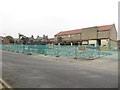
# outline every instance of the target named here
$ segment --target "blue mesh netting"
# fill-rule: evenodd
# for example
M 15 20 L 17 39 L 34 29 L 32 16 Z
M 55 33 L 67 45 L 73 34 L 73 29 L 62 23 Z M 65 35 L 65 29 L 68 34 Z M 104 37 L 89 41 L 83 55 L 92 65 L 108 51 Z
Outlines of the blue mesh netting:
M 48 45 L 22 45 L 14 44 L 12 45 L 0 45 L 0 49 L 7 50 L 5 51 L 10 51 L 19 53 L 32 54 L 43 54 L 47 55 L 60 56 L 72 57 L 77 58 L 92 59 L 101 58 L 99 57 L 110 55 L 112 54 L 107 51 L 101 51 L 100 48 L 102 47 L 98 46 L 95 46 L 97 47 L 89 45 L 85 46 L 76 46 L 78 45 L 74 46 L 67 46 L 53 45 L 53 46 L 49 48 Z

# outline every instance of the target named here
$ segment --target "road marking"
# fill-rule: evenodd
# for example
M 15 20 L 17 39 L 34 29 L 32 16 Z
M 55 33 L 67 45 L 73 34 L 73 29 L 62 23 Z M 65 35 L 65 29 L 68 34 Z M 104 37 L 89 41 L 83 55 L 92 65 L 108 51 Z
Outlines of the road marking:
M 0 82 L 0 90 L 2 90 L 4 88 Z
M 8 90 L 13 90 L 11 86 L 5 81 L 1 79 L 0 78 L 0 82 L 3 88 L 6 88 Z

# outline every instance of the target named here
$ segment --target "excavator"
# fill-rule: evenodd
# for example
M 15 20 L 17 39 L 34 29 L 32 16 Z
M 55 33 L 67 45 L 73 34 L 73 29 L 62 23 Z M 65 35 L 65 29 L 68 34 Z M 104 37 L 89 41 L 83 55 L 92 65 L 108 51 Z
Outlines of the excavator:
M 19 33 L 18 36 L 19 34 L 19 44 L 25 44 L 23 45 L 28 44 L 28 39 L 29 41 L 28 37 L 27 37 L 24 35 Z

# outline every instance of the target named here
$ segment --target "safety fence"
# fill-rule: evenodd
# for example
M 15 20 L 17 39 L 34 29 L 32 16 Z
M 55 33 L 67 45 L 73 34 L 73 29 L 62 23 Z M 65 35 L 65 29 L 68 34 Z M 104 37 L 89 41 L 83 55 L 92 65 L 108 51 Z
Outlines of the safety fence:
M 96 47 L 88 45 L 89 46 L 54 46 L 51 48 L 46 49 L 45 52 L 46 55 L 51 55 L 59 57 L 60 56 L 65 56 L 77 58 L 90 59 L 95 59 L 99 58 L 103 56 L 111 55 L 112 54 L 108 51 L 101 51 L 100 49 L 101 47 L 100 46 L 96 46 Z
M 47 45 L 2 45 L 2 50 L 10 51 L 19 53 L 32 54 L 44 54 L 44 51 L 47 47 Z
M 33 54 L 41 54 L 53 56 L 60 57 L 58 56 L 63 56 L 75 58 L 91 59 L 95 59 L 99 58 L 103 56 L 111 55 L 111 54 L 108 49 L 107 51 L 105 50 L 101 50 L 102 47 L 100 46 L 95 46 L 97 47 L 88 45 L 86 46 L 76 46 L 78 45 L 70 46 L 54 45 L 51 46 L 47 45 L 20 45 L 14 44 L 12 45 L 0 45 L 0 49 L 8 51 L 10 51 L 18 53 L 22 53 L 30 55 Z M 102 49 L 106 49 L 105 47 Z

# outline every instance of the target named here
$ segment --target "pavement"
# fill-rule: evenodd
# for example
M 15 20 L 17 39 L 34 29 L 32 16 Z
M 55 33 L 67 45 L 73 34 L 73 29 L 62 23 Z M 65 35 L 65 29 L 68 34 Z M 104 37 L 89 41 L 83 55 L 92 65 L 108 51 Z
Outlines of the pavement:
M 36 55 L 30 55 L 32 56 L 20 54 L 12 52 L 3 51 L 2 56 L 2 78 L 9 83 L 10 86 L 14 88 L 118 88 L 118 60 L 117 58 L 111 59 L 113 58 L 106 59 L 106 57 L 94 60 L 90 60 L 74 59 L 66 57 L 56 57 L 52 56 Z

